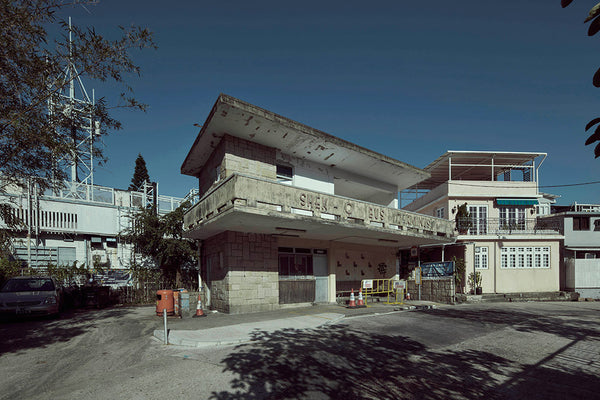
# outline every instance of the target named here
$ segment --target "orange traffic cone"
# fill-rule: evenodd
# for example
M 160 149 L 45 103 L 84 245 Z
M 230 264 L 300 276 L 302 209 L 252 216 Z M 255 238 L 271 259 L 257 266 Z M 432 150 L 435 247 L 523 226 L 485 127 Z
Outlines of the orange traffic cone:
M 200 317 L 206 317 L 206 313 L 205 315 L 202 308 L 201 296 L 199 293 L 198 298 L 198 300 L 196 309 L 196 313 L 193 317 L 193 318 Z
M 348 306 L 348 308 L 356 308 L 356 303 L 354 293 L 352 288 L 350 298 Z
M 360 288 L 359 291 L 358 298 L 356 306 L 359 307 L 366 307 L 364 303 L 364 301 L 362 293 L 362 288 Z

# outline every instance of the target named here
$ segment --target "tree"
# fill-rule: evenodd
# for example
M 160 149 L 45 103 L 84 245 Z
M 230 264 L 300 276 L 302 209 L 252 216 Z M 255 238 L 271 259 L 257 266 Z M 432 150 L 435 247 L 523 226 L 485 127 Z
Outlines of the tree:
M 133 245 L 136 253 L 149 258 L 161 269 L 163 276 L 179 287 L 182 270 L 195 267 L 197 256 L 197 247 L 194 241 L 183 238 L 183 217 L 186 211 L 192 205 L 188 202 L 184 202 L 175 210 L 163 216 L 159 216 L 154 208 L 142 208 L 134 215 L 132 227 L 119 234 L 125 242 Z
M 109 131 L 121 129 L 121 123 L 111 116 L 110 109 L 117 107 L 128 107 L 145 111 L 146 106 L 132 97 L 132 89 L 125 82 L 125 75 L 140 73 L 140 68 L 134 64 L 129 54 L 132 49 L 155 48 L 150 31 L 134 26 L 127 28 L 120 27 L 122 36 L 115 40 L 109 40 L 97 33 L 93 27 L 84 28 L 73 26 L 56 17 L 57 12 L 67 7 L 82 3 L 76 0 L 70 2 L 62 0 L 0 0 L 0 154 L 1 194 L 10 185 L 25 188 L 27 180 L 32 181 L 42 190 L 64 180 L 67 174 L 60 165 L 60 160 L 69 159 L 75 154 L 76 139 L 82 135 L 83 125 L 91 122 L 82 120 L 80 112 L 74 112 L 74 104 L 55 104 L 49 111 L 49 101 L 59 96 L 72 81 L 83 75 L 92 80 L 114 82 L 123 89 L 118 103 L 110 106 L 105 98 L 96 99 L 94 105 L 84 105 L 82 112 L 90 116 L 97 129 L 96 135 L 106 135 Z M 59 24 L 68 34 L 51 38 L 47 30 L 52 24 Z M 63 74 L 70 60 L 76 67 L 76 74 Z M 100 148 L 95 148 L 93 159 L 101 162 L 105 158 Z
M 145 110 L 147 106 L 135 100 L 131 87 L 124 82 L 127 75 L 140 73 L 140 67 L 134 64 L 129 54 L 132 49 L 156 48 L 149 30 L 134 26 L 121 29 L 120 39 L 109 40 L 97 33 L 93 27 L 75 27 L 56 16 L 60 10 L 87 2 L 76 0 L 0 0 L 0 195 L 6 194 L 9 188 L 21 189 L 34 188 L 41 192 L 52 186 L 60 186 L 67 176 L 65 164 L 74 158 L 77 143 L 93 126 L 95 139 L 121 127 L 121 123 L 111 116 L 111 109 L 122 107 Z M 93 104 L 79 104 L 57 101 L 65 90 L 82 75 L 92 80 L 113 82 L 114 86 L 121 88 L 120 100 L 111 105 L 105 98 L 96 99 Z M 15 227 L 19 222 L 12 213 L 10 205 L 3 201 L 0 205 L 0 217 L 8 227 Z M 0 229 L 0 251 L 8 252 L 9 232 Z M 91 155 L 100 164 L 105 158 L 100 148 L 96 147 Z M 46 30 L 53 26 L 60 26 L 66 34 L 52 36 Z M 69 69 L 70 73 L 64 73 L 70 64 L 77 67 Z
M 149 182 L 150 179 L 149 176 L 145 161 L 141 154 L 138 154 L 138 157 L 136 158 L 135 165 L 134 173 L 128 190 L 133 191 L 142 191 L 144 187 L 144 183 Z
M 600 2 L 590 9 L 589 13 L 584 22 L 585 23 L 592 21 L 588 29 L 588 36 L 592 36 L 600 31 Z M 595 158 L 600 157 L 600 124 L 595 130 L 587 139 L 585 143 L 586 146 L 599 141 L 594 150 Z M 593 85 L 596 87 L 600 87 L 600 67 L 595 73 L 593 77 Z M 586 132 L 592 127 L 600 123 L 600 118 L 594 118 L 586 125 L 585 130 Z M 571 4 L 573 0 L 561 0 L 561 5 L 563 8 Z

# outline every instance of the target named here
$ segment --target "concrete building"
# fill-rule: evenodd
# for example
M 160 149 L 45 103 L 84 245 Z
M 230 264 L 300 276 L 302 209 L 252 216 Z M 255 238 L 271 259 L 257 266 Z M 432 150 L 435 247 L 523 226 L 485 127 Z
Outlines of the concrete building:
M 334 302 L 338 292 L 358 289 L 362 279 L 382 279 L 394 277 L 398 269 L 397 251 L 402 247 L 454 241 L 451 221 L 398 209 L 397 192 L 430 177 L 429 173 L 232 97 L 221 94 L 217 100 L 181 167 L 181 173 L 199 178 L 200 201 L 185 215 L 184 227 L 188 237 L 199 240 L 201 247 L 201 274 L 204 281 L 205 301 L 219 311 L 237 313 L 276 309 L 289 303 Z
M 600 205 L 592 204 L 576 204 L 568 207 L 554 207 L 552 215 L 542 217 L 547 224 L 557 225 L 564 236 L 561 259 L 563 265 L 561 277 L 561 289 L 578 292 L 582 298 L 600 298 Z
M 448 151 L 423 169 L 432 176 L 412 186 L 401 195 L 403 199 L 411 192 L 415 199 L 403 209 L 450 220 L 456 223 L 456 215 L 460 206 L 466 203 L 469 214 L 467 229 L 458 232 L 457 245 L 448 247 L 445 252 L 437 251 L 433 257 L 448 260 L 453 256 L 465 259 L 467 275 L 478 271 L 482 276 L 482 293 L 508 293 L 554 291 L 559 291 L 560 244 L 563 237 L 556 226 L 549 222 L 538 220 L 536 207 L 540 202 L 545 205 L 554 198 L 538 191 L 538 170 L 546 157 L 546 153 L 454 151 Z
M 129 267 L 133 256 L 131 246 L 120 241 L 117 235 L 124 229 L 131 226 L 131 215 L 140 208 L 155 201 L 160 213 L 167 213 L 178 207 L 184 199 L 169 196 L 155 195 L 156 187 L 142 192 L 128 191 L 77 182 L 66 182 L 63 189 L 39 194 L 32 188 L 28 190 L 8 189 L 2 200 L 11 205 L 16 215 L 23 221 L 23 225 L 14 232 L 15 238 L 12 243 L 12 252 L 15 258 L 34 268 L 40 268 L 49 265 L 72 265 L 75 261 L 78 266 L 84 265 L 91 269 L 98 267 L 105 269 L 125 269 Z M 2 223 L 0 227 L 6 229 L 6 225 Z

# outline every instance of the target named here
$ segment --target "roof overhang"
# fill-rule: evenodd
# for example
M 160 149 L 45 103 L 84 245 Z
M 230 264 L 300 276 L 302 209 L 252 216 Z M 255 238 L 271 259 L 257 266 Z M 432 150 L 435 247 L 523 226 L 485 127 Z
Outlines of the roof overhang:
M 430 177 L 429 173 L 410 165 L 359 146 L 339 138 L 222 93 L 218 98 L 181 167 L 181 174 L 197 176 L 224 135 L 229 135 L 278 149 L 287 154 L 382 182 L 392 184 L 402 190 Z

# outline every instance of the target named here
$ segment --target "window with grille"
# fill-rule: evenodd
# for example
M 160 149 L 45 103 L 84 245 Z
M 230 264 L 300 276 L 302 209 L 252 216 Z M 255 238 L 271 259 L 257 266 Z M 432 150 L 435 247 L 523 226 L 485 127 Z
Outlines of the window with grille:
M 544 268 L 550 268 L 550 247 L 503 247 L 501 250 L 501 268 L 512 269 Z
M 573 230 L 576 231 L 586 231 L 590 229 L 590 218 L 586 216 L 581 216 L 577 217 L 573 217 Z
M 500 228 L 506 230 L 525 230 L 525 208 L 519 207 L 503 207 L 499 209 L 500 219 Z
M 487 269 L 488 267 L 488 248 L 486 247 L 475 247 L 475 269 Z

